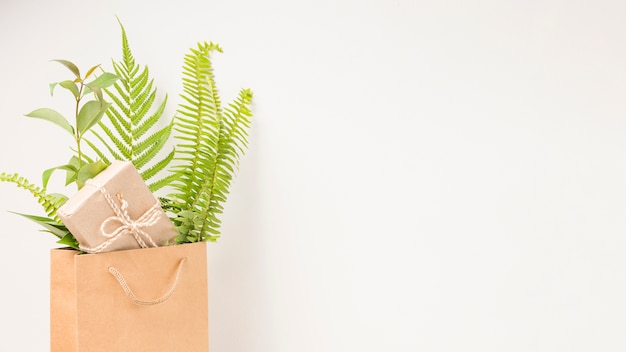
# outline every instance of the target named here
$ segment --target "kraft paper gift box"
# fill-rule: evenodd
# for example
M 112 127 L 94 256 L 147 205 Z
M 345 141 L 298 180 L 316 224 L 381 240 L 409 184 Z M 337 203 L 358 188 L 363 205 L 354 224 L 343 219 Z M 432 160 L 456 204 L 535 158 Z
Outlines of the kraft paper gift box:
M 177 235 L 174 225 L 161 208 L 159 201 L 151 192 L 131 162 L 115 161 L 109 167 L 89 181 L 58 210 L 57 214 L 64 224 L 79 242 L 81 250 L 90 253 L 95 253 L 129 249 L 161 246 Z
M 189 244 L 91 254 L 85 254 L 69 249 L 51 249 L 51 288 L 50 292 L 51 352 L 208 352 L 208 302 L 206 248 L 205 242 Z

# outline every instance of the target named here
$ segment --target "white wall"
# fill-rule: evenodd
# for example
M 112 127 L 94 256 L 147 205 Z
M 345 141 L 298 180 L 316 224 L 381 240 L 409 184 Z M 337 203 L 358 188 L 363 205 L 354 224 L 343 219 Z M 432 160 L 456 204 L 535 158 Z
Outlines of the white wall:
M 257 93 L 250 151 L 244 158 L 224 215 L 223 239 L 209 248 L 211 347 L 215 352 L 431 351 L 624 351 L 626 320 L 626 176 L 626 3 L 619 1 L 300 1 L 145 1 L 115 0 L 98 2 L 3 0 L 0 6 L 0 127 L 0 170 L 17 171 L 37 182 L 42 169 L 65 162 L 70 142 L 60 130 L 20 115 L 40 106 L 65 106 L 63 100 L 49 98 L 46 85 L 64 75 L 64 69 L 47 60 L 64 57 L 85 66 L 119 57 L 119 33 L 114 14 L 125 22 L 137 61 L 148 64 L 159 88 L 177 102 L 182 55 L 199 40 L 218 41 L 226 51 L 214 60 L 224 98 L 231 98 L 240 87 L 250 87 Z M 0 220 L 4 225 L 0 258 L 2 274 L 0 351 L 45 351 L 48 345 L 48 250 L 55 246 L 52 236 L 4 210 L 35 213 L 40 210 L 26 193 L 6 184 L 0 185 Z

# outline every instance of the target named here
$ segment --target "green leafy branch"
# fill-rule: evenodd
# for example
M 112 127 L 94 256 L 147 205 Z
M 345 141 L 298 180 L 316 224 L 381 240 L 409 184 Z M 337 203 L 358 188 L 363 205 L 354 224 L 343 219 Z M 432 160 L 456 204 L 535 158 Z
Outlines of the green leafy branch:
M 70 123 L 61 113 L 49 108 L 39 108 L 25 115 L 49 121 L 71 134 L 74 139 L 76 147 L 76 156 L 71 158 L 67 164 L 54 167 L 45 171 L 42 176 L 44 189 L 46 187 L 50 177 L 53 172 L 60 169 L 66 171 L 66 184 L 76 182 L 79 189 L 83 186 L 86 179 L 92 177 L 106 167 L 106 163 L 99 161 L 94 161 L 82 152 L 82 141 L 86 132 L 99 122 L 111 104 L 104 100 L 102 90 L 112 85 L 119 77 L 112 73 L 104 72 L 89 82 L 86 82 L 94 73 L 100 65 L 92 66 L 82 78 L 80 71 L 74 63 L 66 60 L 52 60 L 63 65 L 73 74 L 74 78 L 50 84 L 50 91 L 52 96 L 56 87 L 60 86 L 70 92 L 74 99 L 74 124 Z M 85 99 L 93 92 L 93 99 Z
M 86 82 L 88 78 L 95 75 L 95 71 L 100 65 L 92 66 L 82 78 L 77 66 L 68 60 L 52 60 L 61 64 L 70 70 L 75 78 L 50 84 L 50 93 L 54 93 L 55 87 L 59 86 L 70 92 L 74 99 L 74 125 L 58 111 L 47 108 L 36 109 L 25 116 L 46 120 L 60 127 L 72 136 L 76 144 L 76 155 L 71 157 L 68 163 L 45 170 L 42 175 L 43 187 L 36 186 L 18 174 L 0 173 L 0 181 L 13 183 L 18 187 L 29 191 L 43 207 L 48 217 L 22 214 L 18 214 L 38 223 L 43 227 L 45 232 L 51 233 L 59 238 L 59 242 L 68 245 L 73 248 L 79 248 L 76 240 L 59 219 L 56 213 L 60 206 L 66 201 L 67 197 L 61 194 L 47 194 L 46 188 L 52 173 L 57 170 L 66 170 L 66 186 L 75 181 L 79 189 L 88 180 L 106 168 L 107 164 L 100 160 L 95 161 L 82 152 L 81 143 L 86 132 L 90 130 L 102 117 L 111 104 L 106 102 L 103 98 L 102 90 L 111 85 L 119 78 L 115 74 L 104 72 L 89 82 Z M 93 100 L 86 97 L 93 93 Z

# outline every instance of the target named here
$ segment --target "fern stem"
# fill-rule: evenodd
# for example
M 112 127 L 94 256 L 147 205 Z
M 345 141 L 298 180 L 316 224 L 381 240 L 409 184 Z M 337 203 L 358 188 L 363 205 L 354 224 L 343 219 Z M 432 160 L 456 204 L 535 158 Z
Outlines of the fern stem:
M 205 183 L 202 188 L 203 192 L 207 184 L 211 184 L 209 195 L 208 193 L 207 208 L 207 214 L 211 208 L 211 202 L 214 194 L 215 186 L 215 182 L 217 175 L 217 157 L 219 156 L 219 152 L 216 153 L 215 162 L 212 174 L 210 178 L 205 179 Z M 200 241 L 202 241 L 205 233 L 208 221 L 209 216 L 204 216 L 200 233 Z
M 194 83 L 196 83 L 196 88 L 199 93 L 202 89 L 202 76 L 198 73 L 199 59 L 196 55 L 195 69 L 196 68 L 195 72 L 196 78 Z M 195 157 L 191 166 L 191 177 L 195 177 L 198 167 L 198 160 L 199 158 L 197 150 Z M 202 131 L 199 127 L 196 131 L 195 142 L 196 147 L 202 145 Z M 201 118 L 203 115 L 202 104 L 198 104 L 198 108 L 196 112 L 198 126 L 202 126 L 202 122 Z M 200 197 L 203 193 L 204 187 L 198 192 L 197 192 L 191 203 L 190 209 L 194 209 L 197 202 Z M 193 188 L 193 182 L 189 182 L 188 187 L 186 193 L 188 196 L 191 195 Z

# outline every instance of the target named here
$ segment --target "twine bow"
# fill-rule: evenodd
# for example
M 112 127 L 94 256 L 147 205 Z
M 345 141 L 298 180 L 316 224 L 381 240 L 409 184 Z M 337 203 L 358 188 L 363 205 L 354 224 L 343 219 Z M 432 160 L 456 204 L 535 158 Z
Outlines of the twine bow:
M 154 247 L 158 247 L 149 234 L 142 229 L 156 224 L 160 215 L 160 204 L 157 200 L 155 204 L 136 220 L 131 218 L 128 212 L 129 203 L 125 200 L 121 194 L 116 194 L 120 205 L 116 202 L 104 186 L 99 185 L 89 180 L 86 184 L 97 187 L 100 191 L 113 211 L 115 215 L 109 217 L 103 221 L 100 227 L 100 234 L 109 239 L 95 247 L 87 247 L 79 245 L 80 250 L 90 253 L 98 253 L 105 249 L 119 238 L 127 234 L 132 235 L 141 248 Z M 109 223 L 120 223 L 114 230 L 110 232 L 105 229 Z M 147 239 L 147 245 L 143 238 Z

